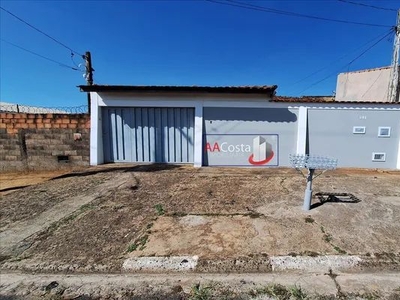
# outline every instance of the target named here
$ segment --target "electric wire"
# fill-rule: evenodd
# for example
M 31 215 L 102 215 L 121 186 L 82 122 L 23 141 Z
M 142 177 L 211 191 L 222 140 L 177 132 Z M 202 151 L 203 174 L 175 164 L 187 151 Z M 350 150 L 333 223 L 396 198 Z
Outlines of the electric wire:
M 391 34 L 392 34 L 392 29 L 390 32 L 385 35 L 369 47 L 358 55 L 348 63 L 340 68 L 339 70 L 341 70 L 347 67 L 350 67 L 351 64 L 360 58 L 366 53 L 382 41 Z M 299 92 L 302 93 L 307 90 L 324 81 L 335 75 L 337 75 L 337 71 L 335 71 L 327 76 L 316 82 L 315 82 L 307 87 L 301 91 Z
M 81 64 L 78 64 L 75 62 L 73 53 L 72 52 L 70 57 L 71 61 L 76 68 L 83 72 L 84 72 L 84 66 L 83 69 Z
M 367 7 L 376 9 L 388 11 L 392 11 L 396 12 L 397 11 L 396 9 L 388 8 L 381 7 L 367 4 L 345 0 L 337 0 L 340 2 L 356 5 L 363 6 L 363 7 Z
M 75 61 L 73 57 L 73 55 L 70 56 L 71 61 L 76 68 L 79 68 L 79 66 Z
M 287 11 L 274 9 L 262 6 L 247 3 L 238 1 L 229 0 L 225 0 L 225 2 L 216 0 L 205 0 L 205 1 L 218 4 L 230 6 L 243 8 L 253 10 L 264 12 L 284 15 L 291 16 L 307 18 L 340 23 L 368 26 L 377 27 L 383 27 L 392 28 L 393 26 L 378 24 L 359 22 L 350 21 L 337 19 L 334 19 L 309 15 L 298 13 Z
M 379 79 L 381 76 L 383 72 L 383 71 L 382 69 L 379 73 L 379 74 L 374 81 L 364 93 L 362 96 L 363 97 L 368 93 Z
M 328 68 L 332 65 L 346 57 L 350 55 L 350 54 L 359 50 L 378 39 L 379 39 L 383 36 L 386 37 L 388 33 L 388 31 L 385 31 L 385 32 L 361 45 L 361 46 L 356 49 L 352 50 L 352 51 L 341 56 L 323 67 L 315 71 L 310 74 L 291 84 L 290 90 L 291 89 L 292 90 L 294 86 L 306 80 L 315 75 Z M 389 32 L 390 32 L 393 30 L 391 29 Z
M 82 57 L 83 57 L 83 55 L 69 47 L 63 43 L 46 33 L 19 17 L 8 10 L 0 6 L 0 9 L 4 11 L 18 20 L 23 23 L 37 31 L 55 42 L 60 45 L 67 49 L 72 53 L 79 55 Z
M 253 7 L 259 9 L 267 10 L 271 12 L 272 13 L 274 13 L 292 16 L 302 17 L 321 20 L 335 22 L 341 23 L 345 23 L 359 25 L 371 26 L 380 27 L 393 27 L 393 26 L 378 24 L 374 24 L 361 22 L 357 22 L 344 20 L 335 19 L 309 15 L 298 13 L 275 9 L 271 8 L 267 8 L 262 6 L 251 4 L 244 2 L 237 1 L 231 0 L 225 0 L 225 1 L 237 4 L 242 5 Z
M 20 46 L 1 38 L 0 40 L 19 49 L 27 52 L 34 55 L 49 61 L 57 64 L 62 67 L 68 68 L 73 70 L 76 71 L 82 71 L 77 68 L 73 67 L 72 67 L 63 63 L 47 57 L 32 51 Z

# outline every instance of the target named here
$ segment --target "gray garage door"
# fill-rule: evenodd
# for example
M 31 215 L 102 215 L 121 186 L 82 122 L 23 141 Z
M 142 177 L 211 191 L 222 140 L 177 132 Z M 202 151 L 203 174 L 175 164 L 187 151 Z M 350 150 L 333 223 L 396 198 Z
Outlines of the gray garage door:
M 103 130 L 104 152 L 106 162 L 155 162 L 178 163 L 193 163 L 194 123 L 194 108 L 116 108 L 108 107 L 103 109 Z

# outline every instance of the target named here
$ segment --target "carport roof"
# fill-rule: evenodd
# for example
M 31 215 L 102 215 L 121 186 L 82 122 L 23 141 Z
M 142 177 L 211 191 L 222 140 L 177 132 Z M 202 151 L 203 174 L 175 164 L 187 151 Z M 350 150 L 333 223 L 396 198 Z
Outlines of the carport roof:
M 216 93 L 251 94 L 264 94 L 272 96 L 275 94 L 275 90 L 277 89 L 277 85 L 267 86 L 141 86 L 119 85 L 80 85 L 79 87 L 82 92 L 179 92 L 202 93 Z

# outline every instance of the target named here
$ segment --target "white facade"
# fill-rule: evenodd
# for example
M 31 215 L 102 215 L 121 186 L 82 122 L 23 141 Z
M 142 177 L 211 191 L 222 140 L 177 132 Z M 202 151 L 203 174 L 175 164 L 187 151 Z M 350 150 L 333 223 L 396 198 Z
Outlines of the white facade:
M 204 121 L 204 108 L 242 108 L 244 114 L 246 109 L 285 109 L 296 113 L 294 138 L 288 142 L 293 144 L 293 153 L 304 154 L 308 152 L 309 128 L 309 110 L 313 111 L 313 117 L 315 121 L 315 111 L 351 111 L 355 121 L 351 118 L 343 131 L 344 139 L 354 139 L 353 127 L 362 124 L 366 124 L 368 133 L 375 132 L 375 126 L 386 126 L 385 118 L 374 123 L 369 123 L 365 116 L 368 111 L 368 119 L 378 111 L 390 112 L 389 117 L 392 122 L 390 146 L 374 149 L 375 152 L 384 151 L 388 153 L 388 157 L 392 159 L 390 164 L 378 163 L 372 164 L 370 158 L 372 154 L 368 154 L 368 162 L 356 162 L 352 165 L 346 165 L 346 167 L 369 167 L 373 166 L 377 168 L 400 169 L 400 105 L 388 103 L 322 103 L 278 102 L 270 101 L 266 95 L 250 94 L 177 93 L 173 92 L 91 92 L 91 129 L 90 152 L 90 165 L 96 165 L 104 163 L 103 140 L 102 107 L 181 107 L 194 108 L 195 112 L 194 127 L 194 167 L 200 167 L 205 165 L 204 158 Z M 278 166 L 288 166 L 286 161 Z M 377 142 L 385 142 L 390 140 L 380 139 Z M 275 123 L 274 128 L 279 128 L 279 124 Z M 349 155 L 358 155 L 350 151 Z M 329 147 L 329 142 L 324 144 Z M 324 120 L 320 119 L 322 125 Z

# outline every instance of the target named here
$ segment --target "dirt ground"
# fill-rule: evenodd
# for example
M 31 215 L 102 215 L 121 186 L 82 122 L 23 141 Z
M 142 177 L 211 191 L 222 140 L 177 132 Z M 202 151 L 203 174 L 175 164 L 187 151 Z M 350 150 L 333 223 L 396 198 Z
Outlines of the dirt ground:
M 398 255 L 400 251 L 400 222 L 400 172 L 385 173 L 373 171 L 328 172 L 315 180 L 314 192 L 351 193 L 361 201 L 357 203 L 343 203 L 327 202 L 306 213 L 301 210 L 305 182 L 303 177 L 293 169 L 196 169 L 186 166 L 158 165 L 111 165 L 72 172 L 35 185 L 19 189 L 1 197 L 0 234 L 8 236 L 19 232 L 16 228 L 22 224 L 37 225 L 38 231 L 22 238 L 23 243 L 8 246 L 3 252 L 3 264 L 19 266 L 31 266 L 90 271 L 95 270 L 119 271 L 123 260 L 128 256 L 181 255 L 198 255 L 205 258 L 238 256 L 264 253 L 268 255 L 304 254 L 312 252 L 320 254 L 357 254 L 368 255 L 383 253 Z M 57 205 L 64 207 L 83 198 L 88 200 L 71 212 L 44 227 L 40 217 Z M 319 199 L 314 199 L 316 206 Z
M 318 198 L 313 199 L 315 208 L 307 213 L 301 210 L 305 179 L 293 169 L 239 169 L 207 168 L 197 169 L 187 166 L 159 165 L 108 165 L 62 174 L 41 183 L 18 189 L 1 196 L 0 238 L 7 240 L 6 246 L 0 246 L 1 268 L 43 271 L 120 272 L 125 258 L 138 256 L 195 255 L 207 259 L 219 259 L 242 256 L 264 255 L 297 255 L 356 254 L 370 256 L 386 256 L 391 260 L 398 259 L 400 252 L 400 172 L 383 172 L 360 170 L 343 170 L 326 173 L 315 180 L 313 192 L 352 193 L 360 202 L 349 204 L 350 198 L 336 198 L 339 202 L 327 202 L 320 205 Z M 7 185 L 6 176 L 2 174 L 2 184 Z M 37 174 L 35 180 L 48 178 Z

